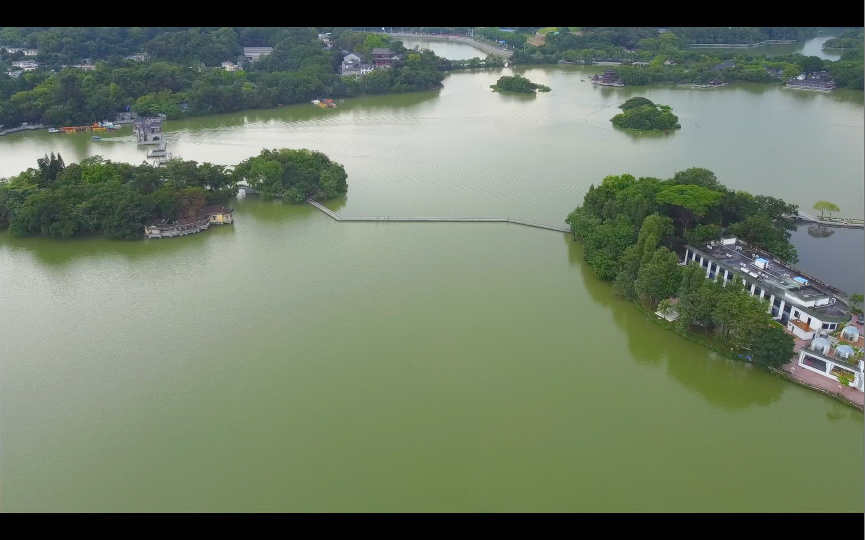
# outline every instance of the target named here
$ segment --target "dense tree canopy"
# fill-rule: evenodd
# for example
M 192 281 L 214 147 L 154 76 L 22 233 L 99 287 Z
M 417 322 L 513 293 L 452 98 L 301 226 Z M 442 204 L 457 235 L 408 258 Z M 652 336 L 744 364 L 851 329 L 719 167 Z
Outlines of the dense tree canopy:
M 707 269 L 696 264 L 680 267 L 678 253 L 683 252 L 685 244 L 720 238 L 724 234 L 737 236 L 762 248 L 785 262 L 796 262 L 796 252 L 790 240 L 790 231 L 796 227 L 790 218 L 798 208 L 779 199 L 729 190 L 720 183 L 713 172 L 701 167 L 678 172 L 671 179 L 637 178 L 630 175 L 608 176 L 597 186 L 591 185 L 581 204 L 567 218 L 575 237 L 583 242 L 585 259 L 598 278 L 613 281 L 614 292 L 622 296 L 654 307 L 671 296 L 678 299 L 675 309 L 679 314 L 676 324 L 682 332 L 694 327 L 715 332 L 718 338 L 732 347 L 753 350 L 753 360 L 765 366 L 777 366 L 786 363 L 792 355 L 791 340 L 770 318 L 767 305 L 746 291 L 739 275 L 725 284 L 707 278 Z
M 755 54 L 753 49 L 743 48 L 740 52 L 687 47 L 697 44 L 754 44 L 769 40 L 791 40 L 802 39 L 817 32 L 817 28 L 771 27 L 690 27 L 661 29 L 648 27 L 582 27 L 579 33 L 547 34 L 544 43 L 536 47 L 530 44 L 517 48 L 512 59 L 519 63 L 555 63 L 560 61 L 590 64 L 597 61 L 619 61 L 625 64 L 617 68 L 617 73 L 628 86 L 643 85 L 659 82 L 707 83 L 715 79 L 726 81 L 783 82 L 801 73 L 823 70 L 829 71 L 839 87 L 863 89 L 863 48 L 860 29 L 847 30 L 843 35 L 844 40 L 830 40 L 826 43 L 852 48 L 845 49 L 840 60 L 834 61 L 798 54 L 793 54 L 768 58 Z M 720 70 L 713 68 L 725 60 L 734 60 L 735 68 Z M 780 70 L 780 79 L 767 69 Z M 634 62 L 648 63 L 648 65 L 628 65 Z
M 342 165 L 332 161 L 324 154 L 318 151 L 285 149 L 277 150 L 264 149 L 260 155 L 246 160 L 237 165 L 234 170 L 235 178 L 246 181 L 249 186 L 258 190 L 263 198 L 284 198 L 293 203 L 300 203 L 309 198 L 318 199 L 330 199 L 346 193 L 347 189 L 346 179 L 347 175 Z
M 646 98 L 642 97 L 633 97 L 618 107 L 624 111 L 610 119 L 614 126 L 622 128 L 644 130 L 658 130 L 663 131 L 682 127 L 678 123 L 678 117 L 673 115 L 669 106 L 655 104 Z
M 552 89 L 544 85 L 533 83 L 528 79 L 519 75 L 512 76 L 503 76 L 499 78 L 496 84 L 489 86 L 495 91 L 502 91 L 531 94 L 535 94 L 537 91 L 548 92 Z
M 327 199 L 346 193 L 346 174 L 343 168 L 318 151 L 280 149 L 262 151 L 261 155 L 244 161 L 231 172 L 224 166 L 176 159 L 161 167 L 115 163 L 95 156 L 67 166 L 59 154 L 38 159 L 37 168 L 31 168 L 12 178 L 0 180 L 0 226 L 17 235 L 38 234 L 64 237 L 100 233 L 112 238 L 128 239 L 141 238 L 145 224 L 155 218 L 179 219 L 197 217 L 207 204 L 224 202 L 237 192 L 237 180 L 243 180 L 260 189 L 265 197 L 285 197 L 291 202 L 302 202 L 308 198 Z
M 332 39 L 364 54 L 379 46 L 386 46 L 405 56 L 389 69 L 377 70 L 358 79 L 337 75 L 343 54 L 339 48 L 327 49 L 313 28 L 224 28 L 87 29 L 79 34 L 67 29 L 0 29 L 0 67 L 5 72 L 22 52 L 10 53 L 1 45 L 26 46 L 33 35 L 40 48 L 37 60 L 46 66 L 15 78 L 0 74 L 0 125 L 13 126 L 25 122 L 59 125 L 79 125 L 104 120 L 113 120 L 117 112 L 129 109 L 142 114 L 165 113 L 169 118 L 202 115 L 301 102 L 323 97 L 347 97 L 367 93 L 409 92 L 439 87 L 450 62 L 427 51 L 409 51 L 388 36 L 333 28 Z M 274 52 L 246 65 L 243 70 L 230 72 L 221 68 L 222 62 L 241 60 L 242 46 L 271 46 Z M 98 47 L 69 46 L 58 49 L 40 45 L 53 42 L 47 36 L 69 36 L 97 40 Z M 92 72 L 62 66 L 79 63 L 85 58 L 92 58 L 97 66 Z M 147 61 L 126 60 L 120 55 L 147 52 Z

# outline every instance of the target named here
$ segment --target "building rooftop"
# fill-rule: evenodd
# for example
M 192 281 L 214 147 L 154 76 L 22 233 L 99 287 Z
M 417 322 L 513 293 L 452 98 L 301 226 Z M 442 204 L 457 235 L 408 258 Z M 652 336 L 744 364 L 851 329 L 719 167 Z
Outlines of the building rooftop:
M 841 300 L 844 295 L 841 291 L 791 266 L 784 264 L 772 255 L 757 247 L 734 237 L 728 237 L 720 240 L 691 244 L 686 247 L 702 253 L 729 270 L 738 273 L 747 281 L 757 282 L 761 288 L 773 289 L 776 295 L 788 294 L 798 299 L 803 305 L 823 299 L 829 299 L 830 303 L 818 306 L 804 306 L 809 309 L 833 317 L 841 317 L 849 312 L 844 301 L 835 303 L 835 299 Z
M 390 56 L 394 53 L 388 48 L 375 48 L 371 51 L 373 55 L 385 55 Z
M 272 47 L 243 47 L 243 54 L 245 58 L 248 58 L 254 61 L 258 59 L 262 56 L 272 53 L 273 49 Z

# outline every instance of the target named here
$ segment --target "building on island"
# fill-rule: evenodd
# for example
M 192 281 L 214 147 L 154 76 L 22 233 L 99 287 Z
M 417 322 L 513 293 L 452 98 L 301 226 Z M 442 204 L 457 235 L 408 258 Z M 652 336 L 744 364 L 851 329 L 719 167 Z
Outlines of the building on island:
M 712 69 L 720 71 L 735 68 L 736 66 L 735 62 L 731 60 L 725 60 L 725 61 L 714 66 L 713 67 Z
M 139 118 L 134 121 L 133 132 L 136 136 L 138 145 L 158 145 L 163 141 L 162 126 L 162 118 Z
M 254 62 L 260 59 L 260 57 L 267 55 L 273 52 L 273 47 L 243 47 L 243 55 L 246 60 L 250 62 Z
M 204 209 L 204 213 L 208 216 L 210 223 L 221 224 L 232 223 L 234 209 L 229 207 L 217 206 L 209 206 Z
M 852 325 L 848 300 L 843 292 L 779 261 L 770 254 L 735 237 L 725 237 L 718 240 L 686 245 L 684 264 L 695 263 L 705 268 L 707 279 L 719 280 L 725 285 L 733 280 L 734 276 L 739 276 L 750 294 L 768 302 L 767 311 L 784 326 L 789 334 L 810 345 L 798 351 L 798 365 L 837 381 L 839 373 L 850 375 L 852 387 L 863 390 L 863 371 L 862 354 L 865 349 L 865 342 L 859 329 Z
M 343 64 L 362 63 L 363 59 L 362 55 L 354 52 L 350 52 L 344 56 L 343 60 Z
M 394 60 L 400 59 L 388 48 L 374 48 L 372 51 L 372 61 L 375 67 L 390 67 Z
M 233 215 L 234 209 L 229 207 L 213 206 L 209 206 L 204 209 L 202 214 L 196 217 L 172 221 L 162 218 L 153 221 L 145 227 L 145 234 L 147 238 L 162 238 L 187 235 L 199 232 L 208 229 L 211 224 L 225 224 L 233 222 Z
M 796 89 L 807 89 L 825 91 L 830 91 L 836 89 L 836 84 L 829 73 L 825 71 L 820 71 L 811 73 L 806 76 L 802 75 L 798 77 L 789 80 L 785 85 L 785 87 Z
M 340 74 L 343 76 L 353 76 L 357 77 L 366 74 L 375 70 L 375 66 L 371 64 L 354 63 L 346 64 L 345 63 L 341 65 Z
M 850 385 L 861 391 L 865 390 L 865 381 L 863 381 L 863 373 L 865 366 L 861 357 L 861 352 L 863 348 L 863 340 L 856 327 L 849 326 L 844 329 L 850 328 L 855 332 L 855 341 L 848 341 L 843 338 L 819 337 L 815 338 L 807 347 L 803 347 L 799 352 L 797 366 L 835 380 L 839 380 L 839 375 L 847 375 L 851 381 Z
M 602 75 L 595 75 L 591 77 L 591 83 L 603 86 L 610 86 L 623 87 L 625 85 L 621 78 L 611 69 L 606 69 Z
M 686 245 L 685 263 L 696 262 L 706 269 L 707 277 L 714 280 L 721 279 L 724 284 L 730 282 L 736 274 L 744 281 L 746 289 L 753 295 L 769 302 L 768 310 L 772 317 L 785 325 L 789 321 L 801 321 L 793 327 L 802 335 L 807 335 L 807 328 L 816 333 L 835 330 L 850 319 L 850 313 L 842 292 L 794 268 L 784 264 L 766 252 L 734 237 L 727 237 L 719 240 Z

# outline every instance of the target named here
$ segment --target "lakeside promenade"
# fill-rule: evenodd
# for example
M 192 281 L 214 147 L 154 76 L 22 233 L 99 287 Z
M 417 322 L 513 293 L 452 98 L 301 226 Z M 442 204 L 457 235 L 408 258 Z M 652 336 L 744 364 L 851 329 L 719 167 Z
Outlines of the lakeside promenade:
M 427 34 L 403 33 L 385 33 L 394 38 L 401 38 L 422 39 L 446 41 L 453 41 L 468 44 L 488 53 L 508 60 L 513 55 L 513 51 L 503 47 L 494 45 L 489 42 L 476 39 L 466 36 L 433 35 Z

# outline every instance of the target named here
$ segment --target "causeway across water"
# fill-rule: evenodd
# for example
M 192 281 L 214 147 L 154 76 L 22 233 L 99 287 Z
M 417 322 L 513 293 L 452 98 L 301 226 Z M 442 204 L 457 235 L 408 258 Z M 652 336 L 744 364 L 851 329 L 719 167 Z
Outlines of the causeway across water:
M 487 218 L 451 217 L 406 217 L 384 216 L 352 217 L 342 216 L 330 210 L 318 202 L 309 199 L 307 202 L 327 215 L 337 221 L 356 222 L 457 222 L 466 223 L 470 222 L 479 223 L 485 223 L 498 222 L 509 223 L 542 229 L 568 233 L 571 231 L 570 227 L 541 224 L 518 220 L 507 217 Z

